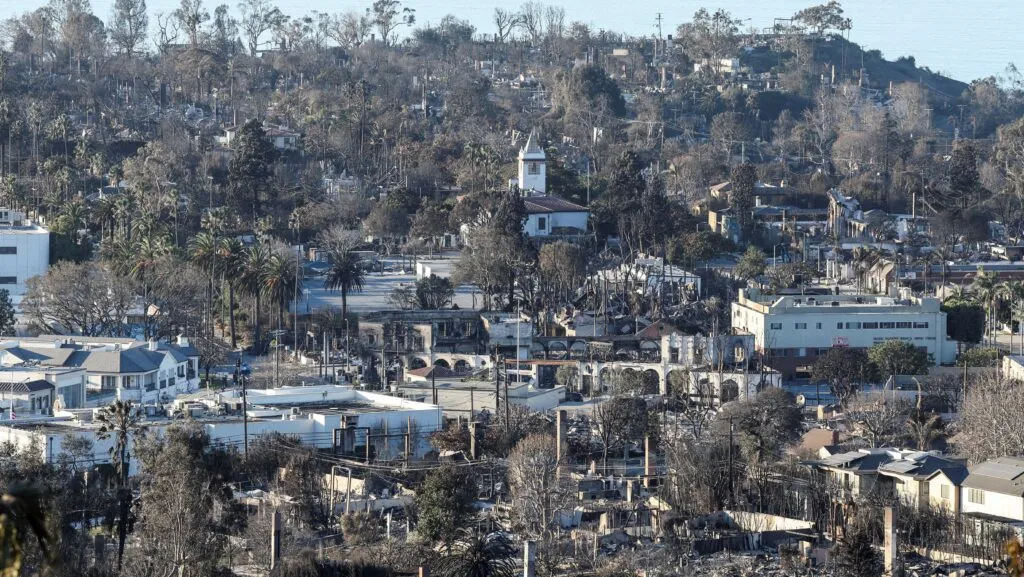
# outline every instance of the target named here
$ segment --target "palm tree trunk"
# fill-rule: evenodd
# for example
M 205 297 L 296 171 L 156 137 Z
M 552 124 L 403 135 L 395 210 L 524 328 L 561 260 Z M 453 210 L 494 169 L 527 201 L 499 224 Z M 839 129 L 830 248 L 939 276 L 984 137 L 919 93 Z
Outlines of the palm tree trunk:
M 260 347 L 261 343 L 261 307 L 260 296 L 258 292 L 254 296 L 255 313 L 253 343 L 253 351 L 258 354 L 263 351 Z
M 229 324 L 231 336 L 231 343 L 232 349 L 237 348 L 236 324 L 235 321 L 235 309 L 234 288 L 233 283 L 229 282 L 228 284 L 229 292 Z
M 347 291 L 345 287 L 342 287 L 341 291 L 342 301 L 342 319 L 347 319 Z

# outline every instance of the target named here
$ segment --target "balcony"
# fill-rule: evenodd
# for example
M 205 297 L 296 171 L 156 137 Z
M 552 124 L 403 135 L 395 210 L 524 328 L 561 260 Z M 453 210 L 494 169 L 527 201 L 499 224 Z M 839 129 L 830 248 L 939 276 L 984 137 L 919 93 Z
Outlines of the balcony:
M 118 389 L 117 396 L 118 400 L 124 401 L 141 402 L 142 398 L 142 391 L 135 389 L 128 389 L 122 388 Z

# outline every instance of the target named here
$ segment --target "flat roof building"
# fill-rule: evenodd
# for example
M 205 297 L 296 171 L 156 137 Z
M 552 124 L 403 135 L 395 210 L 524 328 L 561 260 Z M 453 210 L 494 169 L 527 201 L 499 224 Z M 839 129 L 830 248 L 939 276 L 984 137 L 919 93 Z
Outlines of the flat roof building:
M 768 365 L 782 373 L 784 379 L 806 377 L 817 358 L 833 347 L 850 347 L 866 349 L 888 340 L 902 340 L 926 351 L 931 362 L 936 365 L 954 362 L 957 352 L 956 342 L 947 338 L 945 313 L 941 311 L 938 298 L 900 298 L 872 295 L 766 295 L 755 289 L 740 290 L 739 298 L 731 304 L 733 332 L 740 334 L 753 334 L 755 348 L 763 357 Z
M 429 436 L 443 427 L 440 408 L 428 404 L 339 385 L 248 390 L 247 408 L 249 444 L 264 435 L 276 433 L 291 436 L 310 447 L 333 450 L 341 456 L 387 461 L 420 458 L 430 451 Z M 196 423 L 206 431 L 215 445 L 242 447 L 246 425 L 241 412 L 241 390 L 230 390 L 203 392 L 178 398 L 169 408 L 167 416 L 148 409 L 142 424 L 150 435 L 163 435 L 168 427 L 188 421 Z M 92 463 L 109 463 L 112 439 L 99 439 L 93 410 L 73 411 L 58 411 L 53 415 L 0 421 L 0 437 L 8 440 L 20 448 L 38 447 L 45 462 L 55 463 L 60 456 L 62 444 L 67 437 L 81 437 L 93 442 Z M 132 472 L 138 466 L 134 451 L 130 448 Z
M 27 290 L 26 281 L 31 277 L 45 274 L 49 266 L 49 231 L 27 219 L 24 213 L 0 206 L 0 289 L 7 289 L 15 306 L 19 307 L 22 298 Z

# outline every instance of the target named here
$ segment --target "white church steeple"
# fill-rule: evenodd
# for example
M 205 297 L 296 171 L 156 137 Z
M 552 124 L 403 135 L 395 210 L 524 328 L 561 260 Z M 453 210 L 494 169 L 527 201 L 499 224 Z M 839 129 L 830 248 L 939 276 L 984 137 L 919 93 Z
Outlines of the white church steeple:
M 530 135 L 525 146 L 520 151 L 518 157 L 518 185 L 525 195 L 529 195 L 531 191 L 535 193 L 546 194 L 546 154 L 539 144 L 539 138 L 534 130 Z

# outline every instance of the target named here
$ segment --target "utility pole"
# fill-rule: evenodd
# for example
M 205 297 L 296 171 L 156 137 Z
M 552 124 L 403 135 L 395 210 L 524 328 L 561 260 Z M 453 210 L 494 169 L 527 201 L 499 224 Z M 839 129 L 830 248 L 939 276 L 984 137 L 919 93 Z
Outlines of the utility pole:
M 733 435 L 734 431 L 733 418 L 729 417 L 729 440 L 728 463 L 729 470 L 728 487 L 728 496 L 729 494 L 728 503 L 731 508 L 733 505 L 733 455 L 734 450 L 733 445 Z
M 243 426 L 243 454 L 247 459 L 248 447 L 248 442 L 247 427 L 248 423 L 247 412 L 247 397 L 246 380 L 245 376 L 241 374 L 241 359 L 237 358 L 235 363 L 234 382 L 236 386 L 241 384 L 242 404 Z
M 243 424 L 243 456 L 247 459 L 248 449 L 248 427 L 247 404 L 247 383 L 248 377 L 243 375 L 241 380 L 242 388 L 242 402 Z

